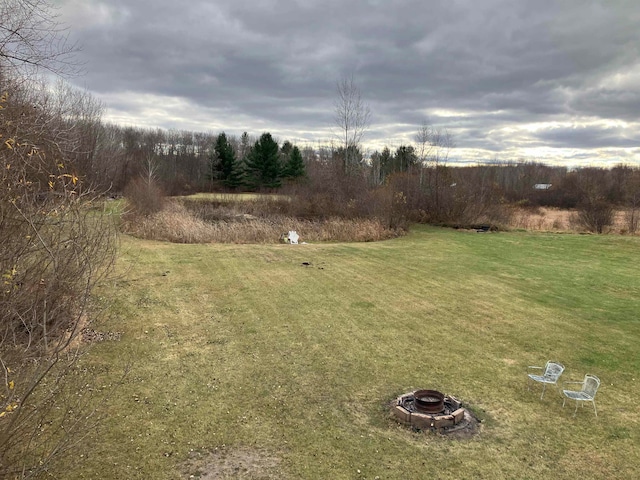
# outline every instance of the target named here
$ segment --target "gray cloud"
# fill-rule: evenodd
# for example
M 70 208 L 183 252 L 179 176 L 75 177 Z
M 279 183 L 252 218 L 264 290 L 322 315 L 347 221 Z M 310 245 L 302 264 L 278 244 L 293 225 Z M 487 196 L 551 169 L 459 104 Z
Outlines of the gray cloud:
M 547 129 L 536 134 L 535 137 L 542 145 L 561 148 L 567 145 L 578 145 L 584 148 L 602 149 L 603 148 L 626 148 L 633 149 L 639 146 L 638 139 L 640 139 L 638 130 L 632 131 L 628 128 L 616 127 L 580 126 L 572 126 Z
M 514 2 L 510 0 L 413 1 L 268 0 L 261 2 L 229 0 L 177 2 L 166 0 L 57 0 L 74 36 L 83 44 L 89 74 L 79 82 L 108 102 L 112 117 L 151 126 L 233 130 L 268 131 L 309 141 L 330 139 L 336 81 L 352 73 L 372 111 L 373 124 L 366 138 L 370 148 L 407 142 L 425 118 L 453 133 L 459 151 L 478 159 L 504 155 L 528 156 L 532 147 L 556 148 L 557 156 L 545 155 L 545 161 L 574 160 L 578 149 L 588 159 L 601 162 L 606 148 L 617 148 L 615 157 L 640 163 L 636 148 L 640 126 L 635 116 L 640 104 L 640 11 L 633 1 L 562 1 Z

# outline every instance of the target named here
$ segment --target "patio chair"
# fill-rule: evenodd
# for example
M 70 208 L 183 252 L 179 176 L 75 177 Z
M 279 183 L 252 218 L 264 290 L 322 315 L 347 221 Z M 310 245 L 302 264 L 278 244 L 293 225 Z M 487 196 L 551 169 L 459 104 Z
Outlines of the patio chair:
M 599 378 L 595 375 L 587 374 L 582 382 L 563 382 L 563 392 L 565 397 L 563 401 L 563 408 L 567 398 L 571 399 L 576 401 L 576 407 L 574 411 L 574 417 L 576 414 L 579 402 L 590 402 L 593 404 L 595 416 L 597 417 L 597 411 L 595 403 L 595 396 L 600 384 Z M 578 391 L 572 390 L 565 390 L 564 386 L 568 384 L 580 384 L 582 388 Z M 583 407 L 584 403 L 582 403 Z
M 543 390 L 540 399 L 543 398 L 547 384 L 557 385 L 557 382 L 564 369 L 563 365 L 557 362 L 548 361 L 545 367 L 529 366 L 528 369 L 533 369 L 544 370 L 542 375 L 531 374 L 533 373 L 528 374 L 529 379 L 543 384 Z M 530 381 L 528 384 L 528 389 L 530 389 Z
M 298 244 L 299 238 L 299 236 L 296 231 L 289 231 L 288 235 L 288 239 L 290 244 Z

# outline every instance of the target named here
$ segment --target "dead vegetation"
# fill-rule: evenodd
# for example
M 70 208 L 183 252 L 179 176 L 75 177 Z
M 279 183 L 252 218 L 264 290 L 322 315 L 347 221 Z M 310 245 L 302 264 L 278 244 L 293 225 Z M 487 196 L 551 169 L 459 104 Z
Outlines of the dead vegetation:
M 206 452 L 192 451 L 182 469 L 187 472 L 184 478 L 207 480 L 241 479 L 254 480 L 283 479 L 282 473 L 277 471 L 280 459 L 261 449 L 253 448 L 236 448 L 216 447 L 212 451 Z
M 128 212 L 124 215 L 121 227 L 124 232 L 143 239 L 191 244 L 202 243 L 267 244 L 277 243 L 283 234 L 291 230 L 297 231 L 301 238 L 301 242 L 363 242 L 378 241 L 397 237 L 406 233 L 405 228 L 391 227 L 389 221 L 382 220 L 375 216 L 349 218 L 345 215 L 322 216 L 318 214 L 298 216 L 300 205 L 295 205 L 296 201 L 284 196 L 273 197 L 265 196 L 235 201 L 228 194 L 224 199 L 213 196 L 209 198 L 197 198 L 183 197 L 163 200 L 163 208 L 147 214 L 137 212 L 134 201 L 130 199 Z M 532 231 L 588 232 L 574 210 L 543 207 L 520 207 L 506 208 L 498 209 L 501 214 L 478 216 L 474 225 L 486 224 L 500 230 L 521 229 Z M 629 234 L 627 212 L 616 211 L 613 224 L 605 229 L 604 233 Z M 148 202 L 143 201 L 143 212 L 149 212 Z M 393 212 L 396 217 L 402 213 Z
M 579 220 L 576 210 L 545 207 L 527 208 L 521 208 L 515 207 L 508 227 L 515 229 L 521 229 L 533 231 L 562 232 L 574 232 L 581 233 L 589 231 Z M 604 230 L 603 233 L 626 234 L 633 234 L 637 232 L 637 228 L 634 229 L 633 218 L 630 212 L 625 210 L 615 210 L 613 218 L 613 223 Z
M 347 219 L 336 217 L 324 219 L 308 220 L 277 214 L 266 216 L 260 216 L 217 207 L 217 219 L 207 217 L 203 219 L 180 202 L 172 201 L 162 211 L 146 216 L 125 216 L 122 226 L 123 231 L 139 238 L 178 243 L 213 243 L 260 244 L 277 243 L 282 234 L 291 230 L 296 230 L 304 242 L 334 241 L 364 242 L 384 240 L 402 235 L 404 231 L 386 228 L 376 219 Z
M 117 231 L 111 217 L 102 214 L 100 196 L 82 180 L 78 170 L 89 139 L 84 129 L 91 120 L 93 112 L 89 106 L 81 104 L 87 99 L 68 90 L 52 93 L 25 79 L 0 76 L 0 111 L 0 181 L 3 187 L 0 193 L 0 398 L 0 478 L 28 478 L 37 476 L 75 447 L 95 424 L 95 390 L 78 363 L 83 353 L 76 340 L 93 315 L 91 292 L 110 272 L 115 260 Z

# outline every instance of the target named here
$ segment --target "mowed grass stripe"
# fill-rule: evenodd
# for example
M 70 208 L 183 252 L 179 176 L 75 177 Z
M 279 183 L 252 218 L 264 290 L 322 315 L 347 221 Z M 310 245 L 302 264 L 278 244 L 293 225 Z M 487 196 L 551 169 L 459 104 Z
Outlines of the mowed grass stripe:
M 629 478 L 638 466 L 638 414 L 633 400 L 638 394 L 637 323 L 629 319 L 639 305 L 631 264 L 638 259 L 637 240 L 614 240 L 595 237 L 512 234 L 475 234 L 423 228 L 402 239 L 370 244 L 276 245 L 178 245 L 126 240 L 121 265 L 128 276 L 111 291 L 117 298 L 113 318 L 105 328 L 126 331 L 122 341 L 97 345 L 88 361 L 100 381 L 112 379 L 114 366 L 132 359 L 131 373 L 115 394 L 107 426 L 86 445 L 91 454 L 74 465 L 74 478 L 179 478 L 190 450 L 264 448 L 281 459 L 276 478 L 520 478 L 525 471 L 531 477 L 573 478 L 576 472 L 584 478 Z M 487 421 L 480 436 L 468 441 L 446 440 L 405 430 L 388 417 L 388 402 L 401 392 L 420 387 L 435 387 L 466 400 Z M 568 366 L 567 376 L 580 377 L 589 368 L 606 382 L 599 394 L 599 418 L 584 408 L 574 420 L 553 388 L 539 401 L 539 388 L 526 391 L 526 365 L 543 363 L 548 358 L 560 359 Z M 592 286 L 596 278 L 624 300 L 607 312 L 580 306 L 598 306 L 609 294 Z M 587 469 L 582 461 L 593 458 Z

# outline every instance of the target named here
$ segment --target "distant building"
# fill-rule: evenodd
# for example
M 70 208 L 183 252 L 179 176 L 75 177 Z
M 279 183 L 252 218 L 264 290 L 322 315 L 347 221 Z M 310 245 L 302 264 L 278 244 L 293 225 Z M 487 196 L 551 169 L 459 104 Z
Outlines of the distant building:
M 534 184 L 534 187 L 532 187 L 536 190 L 549 190 L 552 186 L 552 184 L 542 183 L 538 184 Z

